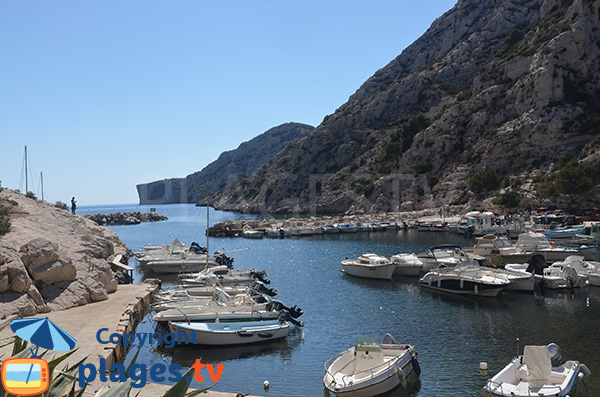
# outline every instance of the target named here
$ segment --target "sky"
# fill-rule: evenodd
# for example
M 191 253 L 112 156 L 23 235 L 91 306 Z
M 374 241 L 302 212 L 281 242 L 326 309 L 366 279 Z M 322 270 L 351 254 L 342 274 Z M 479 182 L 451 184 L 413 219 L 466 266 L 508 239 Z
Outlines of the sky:
M 230 150 L 273 127 L 290 121 L 318 126 L 326 115 L 332 114 L 376 71 L 384 66 L 427 30 L 433 21 L 454 6 L 456 0 L 426 0 L 418 2 L 403 0 L 312 0 L 296 1 L 274 0 L 186 0 L 164 1 L 150 0 L 56 1 L 4 0 L 0 2 L 0 186 L 25 191 L 24 146 L 28 148 L 28 188 L 41 199 L 41 174 L 45 201 L 68 203 L 74 195 L 79 205 L 138 203 L 136 184 L 184 176 L 200 170 L 225 151 Z

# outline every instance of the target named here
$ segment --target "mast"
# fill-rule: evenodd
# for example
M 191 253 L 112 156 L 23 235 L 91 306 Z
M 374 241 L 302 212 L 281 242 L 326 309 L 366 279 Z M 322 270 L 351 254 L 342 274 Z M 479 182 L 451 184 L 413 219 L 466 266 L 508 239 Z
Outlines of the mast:
M 42 201 L 44 200 L 44 196 L 43 179 L 43 172 L 40 171 L 40 175 L 41 191 L 41 197 Z
M 27 194 L 29 190 L 28 187 L 28 166 L 27 151 L 27 147 L 25 144 L 25 149 L 24 153 L 25 159 L 25 181 L 26 185 L 25 194 Z
M 207 211 L 207 217 L 206 236 L 206 268 L 208 268 L 209 258 L 209 207 L 209 186 L 208 181 L 206 185 L 207 197 L 206 205 Z

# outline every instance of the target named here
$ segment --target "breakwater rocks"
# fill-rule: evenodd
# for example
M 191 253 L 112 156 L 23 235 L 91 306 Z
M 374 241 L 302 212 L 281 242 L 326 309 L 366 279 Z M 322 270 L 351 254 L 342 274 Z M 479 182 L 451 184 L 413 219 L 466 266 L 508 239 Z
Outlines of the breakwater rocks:
M 168 217 L 155 213 L 131 212 L 121 213 L 123 212 L 117 212 L 119 213 L 86 215 L 84 216 L 100 225 L 106 226 L 115 225 L 134 225 L 143 222 L 152 222 L 166 220 L 168 219 Z
M 328 216 L 310 217 L 302 217 L 282 219 L 226 221 L 216 224 L 208 229 L 209 237 L 237 237 L 244 236 L 244 231 L 256 230 L 261 231 L 268 237 L 287 236 L 289 231 L 294 236 L 296 232 L 302 235 L 328 233 L 322 229 L 336 224 L 341 230 L 343 225 L 351 225 L 360 226 L 372 231 L 385 230 L 389 227 L 401 228 L 406 226 L 408 222 L 412 222 L 424 217 L 436 217 L 437 212 L 433 210 L 424 210 L 420 211 L 361 215 Z M 312 230 L 312 233 L 308 233 L 308 229 Z

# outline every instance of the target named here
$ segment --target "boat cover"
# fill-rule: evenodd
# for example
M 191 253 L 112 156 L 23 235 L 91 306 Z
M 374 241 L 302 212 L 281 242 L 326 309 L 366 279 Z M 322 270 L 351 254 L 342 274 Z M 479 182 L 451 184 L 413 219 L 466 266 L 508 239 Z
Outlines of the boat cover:
M 529 345 L 524 347 L 524 358 L 529 385 L 535 387 L 544 385 L 550 383 L 550 377 L 552 368 L 549 351 L 547 346 L 533 346 Z

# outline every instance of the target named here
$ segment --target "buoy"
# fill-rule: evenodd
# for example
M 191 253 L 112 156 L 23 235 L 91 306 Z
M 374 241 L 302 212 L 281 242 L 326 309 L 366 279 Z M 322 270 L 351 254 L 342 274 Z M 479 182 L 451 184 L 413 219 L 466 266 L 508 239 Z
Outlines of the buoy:
M 264 390 L 266 391 L 270 388 L 270 384 L 268 380 L 265 380 L 263 384 Z
M 487 375 L 488 370 L 488 366 L 487 362 L 480 362 L 480 371 L 482 375 Z

